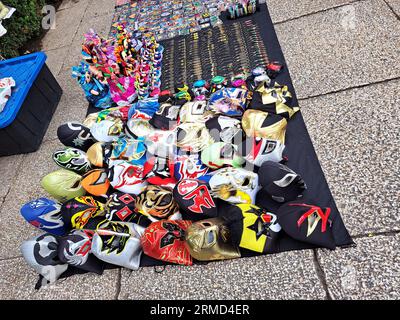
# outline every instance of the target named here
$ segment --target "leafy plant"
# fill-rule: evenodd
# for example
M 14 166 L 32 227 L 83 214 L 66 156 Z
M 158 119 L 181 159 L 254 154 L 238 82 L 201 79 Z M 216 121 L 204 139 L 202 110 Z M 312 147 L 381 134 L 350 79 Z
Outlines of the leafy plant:
M 16 8 L 16 10 L 10 19 L 6 19 L 2 21 L 3 26 L 7 29 L 7 33 L 4 36 L 0 37 L 0 55 L 6 58 L 14 57 L 19 55 L 19 49 L 23 47 L 28 41 L 40 35 L 42 31 L 41 25 L 42 15 L 41 11 L 46 2 L 50 2 L 52 1 L 38 0 L 0 0 L 6 5 Z

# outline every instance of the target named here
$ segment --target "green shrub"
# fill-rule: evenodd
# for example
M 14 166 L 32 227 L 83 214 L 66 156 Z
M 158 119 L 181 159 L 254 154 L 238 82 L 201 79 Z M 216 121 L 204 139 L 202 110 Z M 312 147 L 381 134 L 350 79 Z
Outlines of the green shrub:
M 41 23 L 42 17 L 41 11 L 46 1 L 44 0 L 0 0 L 6 5 L 16 8 L 16 10 L 10 19 L 6 19 L 2 21 L 3 26 L 7 29 L 7 33 L 2 37 L 0 37 L 0 55 L 6 58 L 14 57 L 19 55 L 18 50 L 24 46 L 31 39 L 40 35 L 42 31 Z

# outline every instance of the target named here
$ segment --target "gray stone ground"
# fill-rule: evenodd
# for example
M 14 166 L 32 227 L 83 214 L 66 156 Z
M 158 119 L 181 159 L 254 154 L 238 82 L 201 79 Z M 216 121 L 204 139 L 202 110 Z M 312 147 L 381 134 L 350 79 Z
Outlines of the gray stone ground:
M 399 162 L 400 74 L 400 0 L 394 0 L 268 0 L 269 7 L 283 51 L 286 57 L 310 134 L 330 186 L 348 228 L 358 244 L 357 248 L 335 250 L 312 250 L 214 263 L 191 267 L 169 266 L 161 273 L 152 268 L 143 268 L 135 273 L 125 269 L 106 271 L 103 276 L 81 275 L 60 281 L 51 287 L 34 291 L 36 275 L 24 262 L 19 251 L 20 243 L 38 232 L 20 218 L 19 207 L 32 198 L 46 195 L 39 183 L 41 177 L 56 168 L 50 157 L 52 151 L 60 145 L 56 137 L 56 127 L 67 120 L 83 120 L 87 105 L 81 91 L 70 76 L 70 67 L 79 62 L 79 52 L 83 33 L 93 26 L 99 33 L 107 34 L 112 20 L 114 0 L 65 0 L 57 14 L 57 27 L 46 35 L 43 44 L 48 57 L 48 64 L 65 91 L 40 150 L 31 154 L 0 158 L 0 244 L 0 299 L 189 299 L 400 299 L 400 223 L 399 212 L 400 184 Z

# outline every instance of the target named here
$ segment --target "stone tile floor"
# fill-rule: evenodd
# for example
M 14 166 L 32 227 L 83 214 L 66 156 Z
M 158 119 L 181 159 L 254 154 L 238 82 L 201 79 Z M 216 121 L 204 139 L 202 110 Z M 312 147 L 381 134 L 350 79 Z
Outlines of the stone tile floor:
M 31 154 L 0 158 L 0 241 L 0 299 L 155 299 L 160 298 L 207 299 L 400 299 L 400 219 L 398 214 L 400 197 L 399 128 L 397 121 L 400 117 L 400 68 L 398 62 L 400 55 L 400 6 L 398 0 L 268 0 L 270 12 L 296 88 L 307 126 L 328 181 L 349 231 L 354 236 L 358 247 L 331 251 L 318 249 L 214 263 L 191 267 L 168 266 L 161 274 L 155 268 L 143 268 L 136 272 L 125 270 L 107 270 L 103 276 L 91 275 L 80 275 L 61 281 L 48 288 L 34 291 L 36 276 L 23 260 L 19 252 L 19 243 L 38 232 L 19 217 L 19 206 L 32 198 L 46 195 L 39 185 L 40 177 L 52 171 L 55 167 L 50 157 L 51 152 L 60 145 L 55 135 L 58 125 L 68 120 L 83 120 L 86 110 L 86 103 L 80 89 L 70 77 L 70 68 L 79 61 L 79 48 L 84 32 L 91 27 L 106 35 L 110 27 L 114 5 L 113 0 L 64 0 L 57 14 L 56 29 L 49 32 L 43 41 L 48 58 L 47 63 L 63 88 L 64 94 L 39 151 Z

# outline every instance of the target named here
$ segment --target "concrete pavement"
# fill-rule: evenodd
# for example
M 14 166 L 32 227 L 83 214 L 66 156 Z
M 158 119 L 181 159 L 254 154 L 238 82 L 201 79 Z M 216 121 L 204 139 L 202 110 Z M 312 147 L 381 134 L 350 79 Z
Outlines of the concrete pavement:
M 40 150 L 31 154 L 0 158 L 0 242 L 0 299 L 155 299 L 159 298 L 206 299 L 400 299 L 400 250 L 398 245 L 400 238 L 399 202 L 400 198 L 399 127 L 397 122 L 400 117 L 400 68 L 398 62 L 400 55 L 400 6 L 398 0 L 362 0 L 356 1 L 334 0 L 268 0 L 269 9 L 290 70 L 306 123 L 331 189 L 347 227 L 358 244 L 358 248 L 340 249 L 334 252 L 326 250 L 310 250 L 206 264 L 192 267 L 169 266 L 164 269 L 143 268 L 136 272 L 125 270 L 107 270 L 103 276 L 91 275 L 77 275 L 48 288 L 34 291 L 36 276 L 23 260 L 19 252 L 21 242 L 38 232 L 20 217 L 19 208 L 24 202 L 47 194 L 40 188 L 40 178 L 56 168 L 51 159 L 51 153 L 61 144 L 57 141 L 56 128 L 67 120 L 83 120 L 87 105 L 82 92 L 70 75 L 70 68 L 78 62 L 83 33 L 91 27 L 105 35 L 109 32 L 115 3 L 110 0 L 64 0 L 57 14 L 56 29 L 49 32 L 43 40 L 49 66 L 63 88 L 64 94 Z

